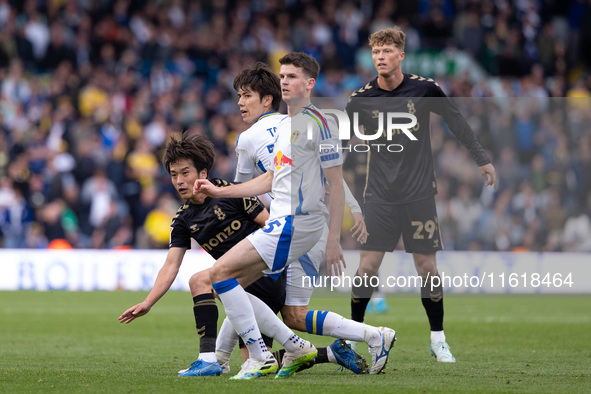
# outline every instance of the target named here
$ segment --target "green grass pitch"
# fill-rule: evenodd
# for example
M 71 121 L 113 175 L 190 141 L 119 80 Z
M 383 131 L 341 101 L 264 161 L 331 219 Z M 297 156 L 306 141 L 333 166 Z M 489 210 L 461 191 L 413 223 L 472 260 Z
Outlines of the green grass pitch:
M 148 314 L 128 325 L 119 324 L 116 318 L 126 308 L 144 299 L 145 292 L 0 292 L 0 393 L 193 393 L 246 392 L 300 393 L 473 392 L 591 392 L 591 298 L 446 298 L 446 334 L 457 364 L 439 364 L 429 355 L 428 326 L 420 301 L 416 298 L 388 298 L 389 313 L 366 316 L 369 324 L 390 326 L 396 330 L 398 338 L 386 368 L 386 374 L 357 376 L 347 371 L 338 373 L 334 364 L 320 365 L 281 382 L 268 377 L 251 381 L 229 381 L 229 376 L 190 378 L 177 378 L 177 371 L 187 367 L 196 357 L 198 349 L 189 293 L 170 292 Z M 315 309 L 328 309 L 349 317 L 349 300 L 345 298 L 316 298 L 310 304 Z M 329 345 L 333 339 L 303 334 L 318 346 Z M 231 364 L 232 372 L 238 372 L 241 363 L 238 352 L 234 352 Z M 367 346 L 360 344 L 357 350 L 367 358 Z

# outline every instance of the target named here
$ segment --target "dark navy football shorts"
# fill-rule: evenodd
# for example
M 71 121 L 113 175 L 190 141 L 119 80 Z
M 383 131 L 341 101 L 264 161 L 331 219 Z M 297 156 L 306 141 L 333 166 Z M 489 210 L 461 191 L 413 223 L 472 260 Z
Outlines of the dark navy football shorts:
M 369 235 L 366 243 L 361 245 L 361 250 L 390 252 L 394 250 L 402 234 L 406 252 L 412 253 L 431 254 L 443 249 L 440 233 L 434 196 L 414 202 L 401 204 L 383 204 L 375 202 L 367 201 L 364 208 L 365 221 Z

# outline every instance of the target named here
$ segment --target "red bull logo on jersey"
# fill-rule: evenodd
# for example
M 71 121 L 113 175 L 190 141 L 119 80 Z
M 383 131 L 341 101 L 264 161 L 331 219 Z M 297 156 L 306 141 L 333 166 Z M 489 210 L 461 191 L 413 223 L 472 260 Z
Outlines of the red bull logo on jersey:
M 289 166 L 294 167 L 292 159 L 285 155 L 284 155 L 282 151 L 278 151 L 275 157 L 274 158 L 274 165 L 276 169 L 276 170 L 280 170 L 282 168 L 286 166 Z

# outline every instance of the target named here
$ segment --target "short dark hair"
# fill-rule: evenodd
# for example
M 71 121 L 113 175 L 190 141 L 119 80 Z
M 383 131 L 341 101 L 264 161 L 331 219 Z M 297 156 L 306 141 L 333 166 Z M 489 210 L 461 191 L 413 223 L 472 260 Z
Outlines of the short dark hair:
M 236 91 L 247 88 L 259 94 L 261 100 L 268 95 L 272 96 L 272 108 L 276 111 L 278 111 L 282 98 L 279 77 L 270 68 L 266 63 L 258 62 L 251 67 L 244 69 L 238 74 L 234 80 L 233 86 Z
M 214 146 L 208 138 L 202 135 L 192 135 L 187 131 L 180 138 L 176 135 L 171 135 L 167 141 L 163 155 L 162 162 L 168 172 L 170 173 L 170 165 L 176 163 L 181 160 L 186 159 L 191 161 L 198 172 L 205 169 L 210 172 L 215 160 Z
M 320 66 L 318 62 L 311 56 L 305 53 L 301 52 L 292 52 L 279 59 L 279 63 L 282 65 L 292 65 L 299 68 L 302 68 L 304 73 L 310 78 L 317 79 L 320 71 Z

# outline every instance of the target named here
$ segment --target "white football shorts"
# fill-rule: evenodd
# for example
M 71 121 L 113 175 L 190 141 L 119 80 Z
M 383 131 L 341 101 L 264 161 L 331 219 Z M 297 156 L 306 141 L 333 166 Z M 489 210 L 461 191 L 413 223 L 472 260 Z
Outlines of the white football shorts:
M 320 239 L 309 252 L 300 257 L 297 261 L 290 264 L 287 269 L 286 288 L 286 296 L 285 305 L 294 306 L 307 306 L 314 290 L 314 282 L 318 276 L 320 264 L 324 260 L 329 229 L 325 220 L 323 234 Z
M 317 244 L 323 234 L 325 223 L 325 217 L 320 213 L 316 214 L 302 215 L 292 215 L 283 217 L 268 219 L 265 226 L 251 234 L 247 237 L 269 268 L 262 272 L 271 277 L 277 277 L 289 263 L 296 262 L 298 258 L 307 253 Z

